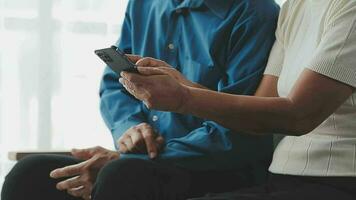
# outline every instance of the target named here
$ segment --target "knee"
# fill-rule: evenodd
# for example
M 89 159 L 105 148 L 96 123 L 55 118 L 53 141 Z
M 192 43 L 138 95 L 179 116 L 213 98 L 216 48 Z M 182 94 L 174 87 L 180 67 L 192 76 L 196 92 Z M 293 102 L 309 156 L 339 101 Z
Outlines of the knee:
M 107 184 L 111 185 L 114 184 L 116 185 L 121 183 L 124 184 L 124 182 L 129 180 L 129 179 L 133 180 L 137 180 L 137 177 L 141 176 L 142 173 L 144 173 L 148 161 L 143 160 L 139 159 L 124 159 L 120 160 L 120 159 L 111 162 L 101 169 L 100 173 L 98 174 L 97 181 L 98 182 L 102 184 Z
M 43 171 L 44 166 L 48 159 L 46 156 L 29 156 L 19 161 L 6 176 L 3 185 L 1 196 L 2 199 L 23 199 L 25 191 L 29 187 L 45 173 L 47 173 Z
M 138 159 L 120 159 L 111 162 L 101 169 L 97 177 L 94 189 L 92 194 L 92 198 L 97 200 L 124 199 L 133 199 L 132 195 L 137 193 L 136 188 L 141 188 L 140 185 L 146 185 L 145 180 L 150 180 L 142 177 L 145 172 L 145 170 L 149 164 L 149 161 Z
M 38 155 L 34 156 L 29 156 L 17 162 L 17 163 L 7 175 L 4 182 L 3 186 L 2 195 L 9 192 L 14 191 L 10 188 L 17 188 L 16 191 L 17 193 L 21 193 L 21 190 L 29 187 L 34 184 L 42 184 L 40 183 L 46 184 L 50 182 L 54 182 L 49 175 L 51 171 L 57 168 L 76 163 L 76 161 L 69 157 L 67 158 L 62 156 L 44 155 Z
M 34 174 L 37 178 L 39 175 L 45 175 L 46 177 L 49 176 L 50 171 L 54 169 L 66 166 L 75 164 L 79 162 L 79 160 L 73 158 L 68 156 L 50 155 L 35 155 L 33 156 L 29 156 L 19 161 L 13 168 L 10 172 L 7 177 L 15 178 L 19 176 L 22 177 L 27 175 L 34 176 Z
M 6 175 L 5 181 L 10 180 L 16 180 L 20 178 L 21 178 L 23 181 L 25 177 L 32 176 L 36 176 L 40 173 L 44 173 L 45 172 L 41 171 L 44 166 L 44 165 L 48 164 L 49 157 L 45 156 L 39 155 L 37 156 L 29 156 L 19 161 L 12 169 L 7 176 Z

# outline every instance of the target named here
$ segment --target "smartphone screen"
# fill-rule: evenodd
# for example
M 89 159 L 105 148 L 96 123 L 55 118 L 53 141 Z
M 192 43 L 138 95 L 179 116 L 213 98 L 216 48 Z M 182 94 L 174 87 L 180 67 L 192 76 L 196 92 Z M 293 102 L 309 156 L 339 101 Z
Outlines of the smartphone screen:
M 121 50 L 114 46 L 105 49 L 95 50 L 95 54 L 103 61 L 119 76 L 122 71 L 125 71 L 134 73 L 138 73 L 137 69 L 135 64 L 130 61 L 129 59 Z

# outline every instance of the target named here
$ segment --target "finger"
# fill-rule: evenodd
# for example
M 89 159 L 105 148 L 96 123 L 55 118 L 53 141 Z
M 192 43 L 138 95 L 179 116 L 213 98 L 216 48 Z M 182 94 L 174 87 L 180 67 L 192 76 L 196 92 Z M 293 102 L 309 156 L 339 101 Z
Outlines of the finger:
M 136 64 L 137 66 L 150 67 L 167 66 L 168 64 L 166 62 L 156 59 L 148 57 L 144 58 L 143 58 L 137 61 Z
M 126 80 L 132 83 L 145 83 L 146 78 L 143 76 L 139 74 L 133 73 L 131 73 L 123 71 L 123 72 L 120 73 L 120 76 Z
M 76 177 L 71 178 L 61 182 L 57 183 L 56 188 L 59 190 L 65 190 L 73 188 L 76 188 L 82 186 L 84 184 L 84 180 L 83 182 L 79 177 L 80 176 L 76 176 Z
M 88 185 L 84 186 L 81 186 L 77 188 L 74 188 L 67 190 L 67 193 L 71 195 L 72 196 L 82 198 L 85 200 L 90 200 L 91 198 L 91 196 L 92 186 Z
M 78 186 L 80 187 L 68 189 L 67 192 L 69 194 L 72 196 L 77 197 L 81 197 L 84 193 L 84 186 Z
M 134 86 L 134 84 L 133 84 L 127 80 L 123 78 L 120 78 L 119 81 L 124 87 L 127 91 L 128 90 L 132 91 Z
M 161 136 L 159 136 L 155 139 L 156 143 L 157 149 L 162 149 L 163 145 L 164 147 L 165 142 L 164 138 Z
M 127 136 L 122 136 L 117 142 L 119 148 L 119 152 L 122 153 L 128 153 L 128 149 L 123 141 L 123 138 Z
M 128 92 L 132 95 L 138 99 L 142 99 L 143 98 L 142 94 L 144 94 L 143 90 L 134 83 L 128 81 L 124 79 L 119 79 L 119 81 Z
M 119 143 L 119 152 L 122 153 L 128 153 L 129 151 L 125 144 L 123 143 Z
M 133 144 L 132 152 L 133 151 L 135 153 L 144 152 L 144 148 L 145 144 L 142 134 L 138 131 L 136 131 L 131 134 L 130 133 L 131 140 Z
M 174 77 L 175 77 L 175 74 L 181 74 L 177 69 L 173 68 L 169 67 L 171 68 L 165 67 L 158 67 L 157 69 L 159 70 L 164 74 L 170 75 Z
M 157 148 L 155 144 L 155 141 L 154 136 L 155 138 L 154 132 L 152 128 L 147 128 L 143 130 L 142 131 L 142 132 L 146 146 L 147 151 L 150 158 L 152 159 L 156 157 L 158 153 Z
M 91 200 L 91 194 L 87 194 L 82 196 L 83 200 Z
M 131 89 L 129 85 L 131 84 L 131 83 L 122 78 L 120 78 L 119 81 L 126 90 L 127 91 L 132 95 L 134 95 L 134 91 Z
M 132 141 L 131 138 L 132 137 L 128 137 L 126 138 L 122 141 L 124 144 L 125 144 L 128 151 L 128 152 L 132 152 L 134 146 Z
M 71 154 L 76 158 L 85 160 L 89 159 L 93 156 L 91 151 L 89 150 L 91 149 L 74 149 L 76 148 L 72 149 Z
M 118 142 L 119 146 L 119 151 L 122 153 L 127 153 L 131 151 L 133 144 L 131 140 L 131 137 L 129 135 L 125 135 L 121 137 Z
M 128 54 L 125 55 L 131 60 L 129 61 L 133 61 L 131 62 L 136 63 L 141 59 L 142 59 L 142 57 L 138 55 Z
M 140 74 L 147 76 L 158 75 L 165 75 L 168 73 L 165 73 L 162 69 L 153 67 L 140 67 L 142 66 L 138 67 L 137 68 Z
M 81 172 L 82 166 L 85 165 L 86 161 L 75 165 L 68 166 L 61 168 L 53 170 L 50 174 L 50 177 L 53 178 L 57 179 L 58 178 L 74 176 L 79 175 Z

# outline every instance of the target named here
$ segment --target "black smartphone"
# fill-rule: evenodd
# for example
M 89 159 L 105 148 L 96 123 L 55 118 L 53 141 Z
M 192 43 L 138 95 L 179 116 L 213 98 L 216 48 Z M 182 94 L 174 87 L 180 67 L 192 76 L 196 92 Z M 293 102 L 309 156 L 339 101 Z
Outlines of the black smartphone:
M 119 76 L 122 71 L 125 71 L 134 73 L 138 73 L 138 71 L 136 65 L 132 62 L 130 60 L 120 49 L 115 46 L 111 46 L 110 48 L 95 50 L 95 54 L 103 61 Z

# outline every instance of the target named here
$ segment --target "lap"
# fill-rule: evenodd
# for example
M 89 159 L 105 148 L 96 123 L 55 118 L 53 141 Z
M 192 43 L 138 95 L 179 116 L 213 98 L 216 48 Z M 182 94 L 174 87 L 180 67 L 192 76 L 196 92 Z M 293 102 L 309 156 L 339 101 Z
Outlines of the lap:
M 18 162 L 7 176 L 7 178 L 11 177 L 13 178 L 17 176 L 30 176 L 37 177 L 36 179 L 32 179 L 32 181 L 37 180 L 39 179 L 37 178 L 44 177 L 49 178 L 49 174 L 52 170 L 81 162 L 81 160 L 77 159 L 73 158 L 75 157 L 56 155 L 47 155 L 43 155 L 29 156 L 23 159 Z
M 241 186 L 249 181 L 242 177 L 238 173 L 230 172 L 219 172 L 207 171 L 203 172 L 187 170 L 170 165 L 155 162 L 150 160 L 132 159 L 118 159 L 109 163 L 103 168 L 99 172 L 95 186 L 95 192 L 102 194 L 106 194 L 111 195 L 119 193 L 132 194 L 142 193 L 148 196 L 159 195 L 150 199 L 184 199 L 188 197 L 192 197 L 201 196 L 209 192 L 220 192 L 229 191 Z M 18 196 L 18 194 L 11 192 L 11 188 L 19 188 L 18 190 L 24 193 L 20 196 L 33 195 L 44 195 L 44 190 L 47 197 L 56 197 L 64 199 L 70 198 L 65 194 L 56 190 L 55 185 L 60 181 L 65 179 L 54 180 L 50 178 L 49 174 L 52 170 L 81 162 L 81 160 L 69 156 L 51 155 L 39 155 L 35 156 L 30 156 L 18 162 L 6 178 L 6 186 L 4 190 L 6 194 L 14 195 Z
M 189 186 L 190 176 L 183 170 L 173 167 L 156 163 L 148 160 L 134 159 L 120 159 L 108 163 L 100 172 L 97 178 L 94 190 L 94 199 L 114 199 L 111 197 L 115 196 L 120 199 L 185 199 Z
M 191 199 L 190 200 L 287 200 L 314 200 L 318 199 L 329 200 L 351 200 L 355 199 L 356 195 L 349 190 L 351 187 L 356 188 L 356 180 L 352 180 L 352 178 L 346 178 L 344 182 L 342 178 L 317 178 L 309 179 L 299 178 L 292 176 L 272 175 L 269 181 L 266 185 L 238 190 L 233 192 L 217 194 L 209 194 L 204 197 Z M 353 185 L 354 186 L 344 187 L 345 181 Z M 343 184 L 339 183 L 343 182 Z
M 50 178 L 49 174 L 52 170 L 66 166 L 75 164 L 81 161 L 70 156 L 44 155 L 37 155 L 35 156 L 29 156 L 19 161 L 5 178 L 5 181 L 2 189 L 1 198 L 4 199 L 14 200 L 35 199 L 70 200 L 76 199 L 66 194 L 66 192 L 58 191 L 56 188 L 56 184 L 63 179 L 59 179 L 57 180 Z
M 250 176 L 246 175 L 244 172 L 232 171 L 213 171 L 211 170 L 207 171 L 191 170 L 164 163 L 156 162 L 150 160 L 132 159 L 126 160 L 118 160 L 113 162 L 103 169 L 103 171 L 109 172 L 108 175 L 113 174 L 119 174 L 118 171 L 127 171 L 127 173 L 119 173 L 121 174 L 125 174 L 139 178 L 144 182 L 146 180 L 150 180 L 152 185 L 153 180 L 157 180 L 157 184 L 161 184 L 161 188 L 165 188 L 168 190 L 179 190 L 184 191 L 191 196 L 201 196 L 207 193 L 212 192 L 216 193 L 230 191 L 240 188 L 252 185 L 253 181 Z M 113 172 L 106 168 L 112 168 L 117 170 Z
M 99 191 L 101 194 L 109 195 L 119 190 L 114 186 L 120 186 L 120 191 L 128 195 L 134 193 L 139 193 L 147 199 L 163 199 L 167 200 L 172 199 L 185 199 L 189 197 L 194 197 L 201 196 L 209 192 L 213 192 L 230 191 L 251 183 L 246 178 L 235 172 L 207 171 L 193 171 L 162 163 L 155 162 L 150 160 L 132 159 L 124 159 L 122 160 L 115 160 L 106 165 L 100 172 L 97 181 L 95 191 Z M 129 197 L 121 197 L 123 198 L 130 199 Z

